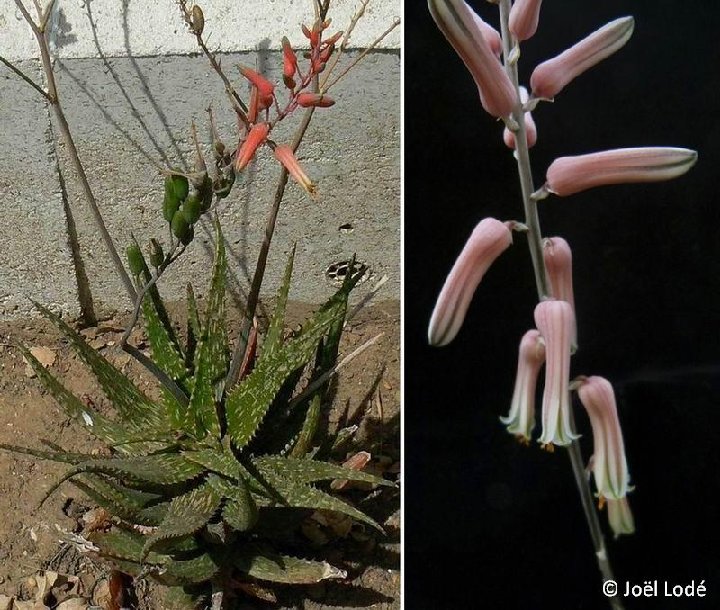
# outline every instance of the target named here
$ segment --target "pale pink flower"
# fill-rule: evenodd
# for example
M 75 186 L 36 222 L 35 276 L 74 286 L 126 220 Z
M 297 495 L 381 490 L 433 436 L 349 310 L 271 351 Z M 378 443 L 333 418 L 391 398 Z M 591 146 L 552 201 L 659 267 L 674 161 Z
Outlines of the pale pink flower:
M 601 499 L 620 499 L 626 496 L 629 484 L 629 476 L 622 433 L 618 417 L 615 397 L 612 386 L 606 379 L 598 376 L 579 379 L 578 395 L 589 416 L 592 429 L 594 446 L 591 466 L 598 494 Z
M 697 159 L 697 152 L 691 149 L 668 147 L 643 147 L 616 149 L 576 156 L 562 157 L 555 159 L 547 170 L 545 188 L 550 192 L 559 196 L 567 196 L 596 186 L 625 183 L 652 182 L 668 180 L 683 175 L 694 165 Z
M 519 348 L 518 363 L 515 385 L 508 416 L 499 418 L 507 427 L 508 431 L 525 441 L 529 441 L 535 424 L 535 408 L 536 388 L 538 373 L 545 360 L 545 346 L 540 334 L 537 330 L 530 330 L 522 337 Z
M 616 539 L 619 535 L 626 534 L 632 534 L 635 530 L 634 520 L 626 497 L 619 499 L 607 499 L 608 515 L 608 520 Z
M 538 28 L 539 16 L 542 0 L 516 0 L 512 6 L 509 17 L 509 30 L 518 41 L 523 41 L 532 37 Z
M 496 57 L 500 58 L 502 51 L 502 39 L 500 33 L 493 27 L 486 22 L 468 5 L 467 6 L 472 13 L 473 18 L 483 37 Z
M 602 27 L 559 55 L 542 63 L 536 67 L 531 76 L 530 82 L 533 95 L 538 98 L 552 99 L 569 83 L 575 78 L 590 68 L 611 55 L 624 46 L 631 36 L 634 28 L 634 19 L 630 17 L 624 17 L 615 20 Z
M 575 312 L 572 273 L 572 252 L 566 240 L 561 237 L 554 237 L 543 240 L 543 257 L 552 296 L 556 299 L 568 302 Z M 573 346 L 577 345 L 577 334 L 576 325 L 574 325 L 572 340 Z
M 448 344 L 455 337 L 461 326 L 473 295 L 483 276 L 492 263 L 512 242 L 512 234 L 508 225 L 493 218 L 485 218 L 477 225 L 454 264 L 441 290 L 432 314 L 428 331 L 428 340 L 431 345 L 440 346 Z
M 526 111 L 524 114 L 524 120 L 526 132 L 527 144 L 528 148 L 532 148 L 537 143 L 537 127 L 530 111 Z M 516 145 L 515 139 L 515 135 L 509 128 L 505 127 L 503 133 L 503 138 L 504 142 L 508 148 L 515 149 Z M 521 101 L 523 104 L 528 101 L 529 96 L 527 90 L 523 85 L 519 87 Z
M 572 334 L 574 325 L 574 315 L 571 305 L 565 301 L 555 300 L 546 300 L 536 306 L 534 314 L 536 326 L 545 341 L 546 365 L 542 409 L 542 434 L 539 442 L 544 445 L 569 445 L 577 436 L 573 434 L 570 422 L 569 378 Z
M 491 115 L 498 118 L 506 118 L 510 116 L 517 102 L 515 89 L 502 65 L 492 50 L 476 21 L 474 13 L 463 0 L 428 0 L 428 6 L 431 14 L 438 27 L 461 58 L 472 75 L 479 89 L 482 106 Z

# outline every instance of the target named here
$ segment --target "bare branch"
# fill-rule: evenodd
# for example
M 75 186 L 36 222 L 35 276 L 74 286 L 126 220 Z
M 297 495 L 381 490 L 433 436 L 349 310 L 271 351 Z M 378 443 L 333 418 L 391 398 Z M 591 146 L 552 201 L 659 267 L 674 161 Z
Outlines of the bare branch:
M 51 101 L 51 99 L 47 91 L 46 91 L 39 85 L 28 76 L 21 70 L 11 62 L 2 56 L 0 56 L 0 61 L 12 71 L 21 78 L 43 96 L 46 100 Z
M 395 18 L 391 26 L 390 26 L 379 36 L 371 43 L 369 47 L 363 50 L 357 58 L 344 70 L 328 84 L 324 84 L 321 88 L 321 93 L 325 93 L 327 91 L 352 70 L 359 62 L 363 60 L 365 56 L 377 47 L 381 41 L 401 23 L 400 18 Z M 330 75 L 328 74 L 325 79 L 325 83 L 328 80 Z

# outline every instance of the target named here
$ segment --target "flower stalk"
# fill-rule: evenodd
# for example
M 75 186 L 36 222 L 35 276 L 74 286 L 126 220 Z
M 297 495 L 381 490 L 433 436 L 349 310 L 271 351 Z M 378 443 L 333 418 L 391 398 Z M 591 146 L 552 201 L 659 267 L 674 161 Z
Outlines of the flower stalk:
M 513 116 L 517 125 L 514 135 L 516 144 L 515 154 L 521 188 L 528 242 L 535 276 L 538 297 L 540 301 L 552 296 L 544 263 L 542 235 L 536 201 L 531 195 L 536 191 L 533 183 L 526 132 L 525 117 L 521 102 L 517 64 L 508 61 L 513 45 L 509 25 L 511 5 L 510 0 L 499 0 L 501 30 L 505 68 L 517 92 L 517 101 Z M 604 580 L 613 580 L 613 574 L 606 547 L 588 480 L 586 476 L 579 444 L 575 439 L 568 445 L 568 453 L 571 463 L 575 480 L 592 540 L 599 569 Z M 618 597 L 610 597 L 609 601 L 614 610 L 623 610 L 623 605 Z M 571 410 L 569 421 L 569 430 L 575 435 L 575 426 Z

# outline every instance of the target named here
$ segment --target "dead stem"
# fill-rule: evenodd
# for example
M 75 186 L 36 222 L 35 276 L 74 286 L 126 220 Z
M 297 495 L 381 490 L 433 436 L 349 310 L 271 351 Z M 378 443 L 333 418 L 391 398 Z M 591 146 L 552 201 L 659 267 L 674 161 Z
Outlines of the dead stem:
M 49 19 L 54 0 L 51 0 L 43 13 L 39 24 L 35 22 L 23 4 L 21 0 L 15 0 L 15 3 L 36 37 L 40 50 L 41 60 L 47 83 L 47 92 L 45 96 L 48 100 L 57 120 L 61 135 L 65 143 L 68 155 L 81 183 L 84 194 L 104 243 L 109 253 L 116 271 L 123 283 L 130 300 L 134 302 L 137 296 L 134 286 L 122 262 L 104 221 L 96 199 L 89 183 L 85 169 L 81 161 L 65 115 L 59 100 L 57 88 L 45 30 Z

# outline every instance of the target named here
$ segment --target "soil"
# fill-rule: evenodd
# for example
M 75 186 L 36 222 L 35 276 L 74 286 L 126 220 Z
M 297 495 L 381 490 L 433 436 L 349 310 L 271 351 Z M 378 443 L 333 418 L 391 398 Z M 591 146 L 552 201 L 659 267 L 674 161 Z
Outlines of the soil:
M 36 575 L 48 570 L 80 578 L 80 589 L 88 597 L 107 576 L 110 569 L 62 540 L 64 533 L 80 531 L 85 514 L 96 506 L 79 491 L 66 482 L 39 507 L 43 495 L 64 470 L 64 466 L 0 450 L 0 576 L 0 608 L 4 595 L 18 599 L 33 599 L 37 586 Z M 37 318 L 0 323 L 0 443 L 40 448 L 42 439 L 50 440 L 70 451 L 91 452 L 101 450 L 100 444 L 69 419 L 31 373 L 16 347 L 19 342 L 31 348 L 48 348 L 41 351 L 52 373 L 61 379 L 71 391 L 107 414 L 110 408 L 92 376 L 49 322 Z M 386 477 L 399 478 L 400 442 L 400 342 L 399 307 L 396 301 L 365 307 L 347 325 L 341 347 L 341 357 L 381 332 L 381 339 L 348 364 L 338 375 L 336 395 L 328 413 L 328 429 L 335 430 L 355 423 L 360 427 L 341 457 L 365 450 L 373 456 L 371 464 L 382 464 Z M 370 608 L 385 610 L 400 608 L 400 552 L 399 491 L 362 493 L 351 490 L 345 495 L 384 526 L 386 535 L 361 532 L 333 540 L 314 540 L 315 547 L 334 564 L 349 572 L 347 581 L 329 581 L 301 590 L 289 587 L 279 590 L 277 604 L 266 604 L 248 596 L 234 601 L 237 608 Z M 117 346 L 127 316 L 113 316 L 100 321 L 98 326 L 81 330 L 87 341 L 130 376 L 151 396 L 157 390 L 148 376 Z M 133 605 L 140 610 L 165 608 L 163 588 L 148 582 L 133 583 L 137 600 Z M 313 309 L 303 304 L 289 304 L 288 325 L 299 323 Z M 135 331 L 132 339 L 136 344 L 144 342 L 140 331 Z

